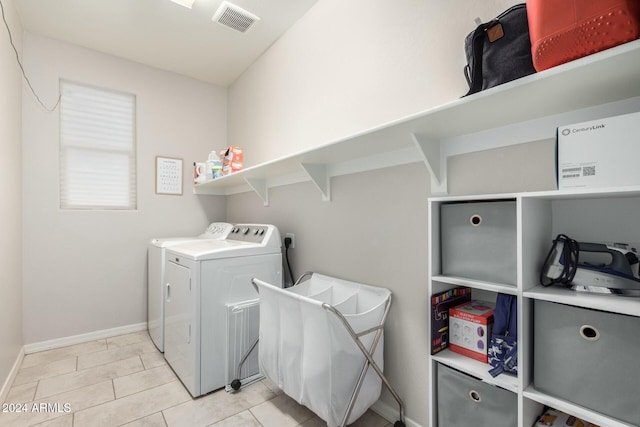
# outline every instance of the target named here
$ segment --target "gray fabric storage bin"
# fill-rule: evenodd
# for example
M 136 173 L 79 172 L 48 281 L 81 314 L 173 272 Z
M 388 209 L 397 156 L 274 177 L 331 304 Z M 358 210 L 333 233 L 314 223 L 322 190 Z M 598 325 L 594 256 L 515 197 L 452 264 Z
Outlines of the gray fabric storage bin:
M 437 395 L 438 427 L 461 427 L 465 426 L 482 427 L 514 427 L 518 425 L 518 406 L 516 394 L 495 386 L 490 385 L 470 376 L 441 364 L 437 365 Z
M 640 318 L 549 302 L 535 300 L 534 306 L 534 385 L 537 390 L 640 427 L 640 401 L 638 394 L 640 383 Z
M 516 242 L 516 201 L 489 201 L 482 202 L 446 203 L 441 205 L 441 258 L 442 274 L 516 286 L 517 281 Z

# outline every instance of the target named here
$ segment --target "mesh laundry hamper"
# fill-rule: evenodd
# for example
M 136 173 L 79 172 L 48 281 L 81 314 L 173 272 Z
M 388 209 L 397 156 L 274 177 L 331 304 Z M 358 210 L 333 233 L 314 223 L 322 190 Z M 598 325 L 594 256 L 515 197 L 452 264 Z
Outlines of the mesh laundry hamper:
M 261 372 L 293 399 L 312 410 L 331 427 L 344 425 L 344 418 L 350 410 L 346 423 L 354 422 L 380 397 L 382 380 L 396 398 L 396 395 L 382 374 L 383 358 L 382 330 L 390 302 L 391 292 L 386 289 L 345 281 L 313 273 L 310 279 L 292 287 L 283 289 L 256 279 L 253 281 L 260 293 L 260 334 L 259 361 Z M 356 334 L 364 333 L 354 338 L 340 318 L 345 320 Z M 375 362 L 375 369 L 364 369 L 369 359 L 367 355 Z M 364 354 L 357 341 L 361 343 L 367 351 L 373 347 L 373 351 Z M 363 375 L 361 385 L 358 390 L 359 379 Z

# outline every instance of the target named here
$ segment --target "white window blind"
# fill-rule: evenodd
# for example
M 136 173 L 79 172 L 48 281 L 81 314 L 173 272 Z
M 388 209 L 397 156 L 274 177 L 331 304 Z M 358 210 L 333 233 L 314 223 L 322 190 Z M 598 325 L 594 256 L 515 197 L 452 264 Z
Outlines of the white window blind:
M 64 209 L 116 209 L 133 210 L 137 208 L 136 193 L 135 95 L 116 92 L 89 87 L 66 81 L 61 81 L 60 130 L 60 206 Z

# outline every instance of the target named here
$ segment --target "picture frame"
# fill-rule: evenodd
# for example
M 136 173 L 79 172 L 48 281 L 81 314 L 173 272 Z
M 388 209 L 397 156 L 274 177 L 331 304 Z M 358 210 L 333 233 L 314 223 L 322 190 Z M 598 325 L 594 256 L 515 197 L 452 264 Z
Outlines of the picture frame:
M 155 193 L 165 195 L 183 195 L 183 159 L 163 156 L 156 156 L 156 176 Z

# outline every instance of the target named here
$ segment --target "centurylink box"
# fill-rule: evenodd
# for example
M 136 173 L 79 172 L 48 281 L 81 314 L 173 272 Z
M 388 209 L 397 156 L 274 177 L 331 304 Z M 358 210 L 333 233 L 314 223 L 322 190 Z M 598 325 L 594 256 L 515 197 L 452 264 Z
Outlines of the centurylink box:
M 556 170 L 559 189 L 582 187 L 614 187 L 640 185 L 640 112 L 559 127 L 557 131 L 557 159 Z

